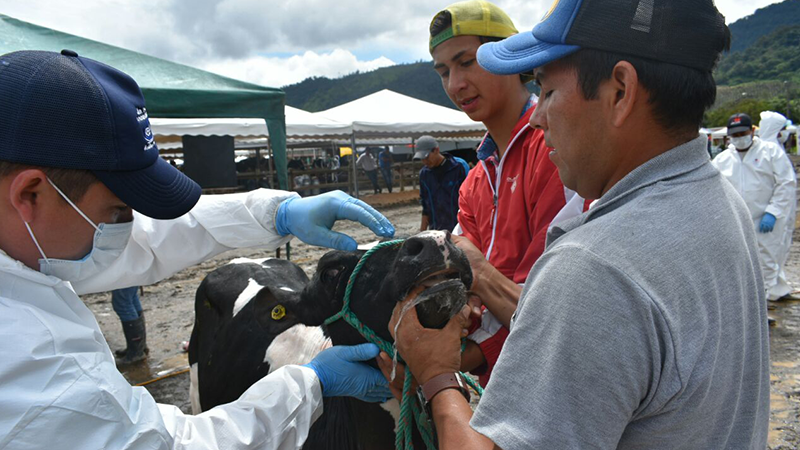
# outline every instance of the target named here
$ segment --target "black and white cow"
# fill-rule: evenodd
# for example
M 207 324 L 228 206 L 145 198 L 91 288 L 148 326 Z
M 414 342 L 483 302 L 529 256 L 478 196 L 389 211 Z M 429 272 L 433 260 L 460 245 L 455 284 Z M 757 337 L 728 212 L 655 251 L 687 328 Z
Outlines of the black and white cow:
M 252 261 L 239 259 L 210 273 L 202 283 L 196 295 L 196 320 L 189 349 L 189 359 L 192 370 L 192 399 L 195 412 L 235 400 L 251 385 L 270 371 L 286 364 L 304 364 L 328 345 L 353 345 L 365 342 L 364 338 L 346 322 L 339 320 L 324 327 L 323 322 L 341 309 L 347 282 L 364 251 L 348 252 L 330 251 L 319 260 L 315 276 L 309 281 L 301 269 L 288 261 L 273 259 Z M 384 339 L 392 341 L 387 326 L 395 305 L 413 291 L 428 300 L 416 305 L 421 324 L 431 327 L 442 327 L 466 302 L 466 291 L 472 283 L 472 275 L 467 258 L 451 241 L 448 232 L 427 231 L 408 239 L 399 246 L 382 248 L 371 255 L 362 268 L 351 292 L 351 309 L 360 320 Z M 394 448 L 394 430 L 399 408 L 395 399 L 382 405 L 369 404 L 348 398 L 325 398 L 324 415 L 313 425 L 304 449 L 390 449 Z

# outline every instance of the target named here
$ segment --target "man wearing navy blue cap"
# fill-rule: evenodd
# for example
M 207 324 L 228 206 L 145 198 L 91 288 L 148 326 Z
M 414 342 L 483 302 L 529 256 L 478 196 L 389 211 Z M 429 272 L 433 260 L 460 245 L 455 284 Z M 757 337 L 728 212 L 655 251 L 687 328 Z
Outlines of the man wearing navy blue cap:
M 374 358 L 379 352 L 373 344 L 322 351 L 308 366 L 286 366 L 253 385 L 239 400 L 196 416 L 186 416 L 173 406 L 157 404 L 144 388 L 132 388 L 116 369 L 113 357 L 93 315 L 77 295 L 155 282 L 177 271 L 232 248 L 257 246 L 275 249 L 295 236 L 310 243 L 354 251 L 357 243 L 348 236 L 329 230 L 337 219 L 357 220 L 381 236 L 393 236 L 393 226 L 374 209 L 340 192 L 302 199 L 295 193 L 266 190 L 223 196 L 202 196 L 198 185 L 159 157 L 142 93 L 133 79 L 118 70 L 66 50 L 61 53 L 23 51 L 0 55 L 0 222 L 0 448 L 216 448 L 298 448 L 306 438 L 311 423 L 322 413 L 322 396 L 353 396 L 369 401 L 383 401 L 390 393 L 380 372 L 359 362 Z
M 765 449 L 769 415 L 769 361 L 766 305 L 753 226 L 746 206 L 730 184 L 709 164 L 705 137 L 697 134 L 705 110 L 713 104 L 717 89 L 711 72 L 731 36 L 712 0 L 558 0 L 534 30 L 480 47 L 477 62 L 494 73 L 519 73 L 533 70 L 541 88 L 540 102 L 529 123 L 543 131 L 563 183 L 583 197 L 598 199 L 586 213 L 550 227 L 546 250 L 529 274 L 507 339 L 483 398 L 473 415 L 452 374 L 459 366 L 460 336 L 468 314 L 462 313 L 442 330 L 426 330 L 418 324 L 413 307 L 396 329 L 396 347 L 421 386 L 443 448 L 562 449 L 593 448 L 646 449 Z

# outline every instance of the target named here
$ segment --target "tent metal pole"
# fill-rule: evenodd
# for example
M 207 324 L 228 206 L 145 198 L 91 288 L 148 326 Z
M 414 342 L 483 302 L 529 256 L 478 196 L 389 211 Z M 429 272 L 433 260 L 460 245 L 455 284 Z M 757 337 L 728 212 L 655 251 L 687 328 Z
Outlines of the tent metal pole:
M 412 137 L 411 142 L 412 150 L 411 148 L 412 153 L 411 166 L 412 176 L 411 189 L 414 190 L 416 185 L 416 180 L 413 176 L 414 171 L 415 173 L 414 167 L 413 160 L 414 162 L 413 156 L 415 152 L 415 146 L 416 138 Z
M 353 170 L 354 191 L 355 195 L 352 195 L 356 198 L 359 198 L 358 178 L 357 180 L 358 173 L 356 165 L 357 156 L 356 143 L 355 131 L 353 131 L 351 135 L 352 157 L 351 159 Z
M 274 185 L 275 180 L 274 175 L 273 162 L 274 160 L 272 147 L 270 139 L 268 137 L 267 142 L 267 148 L 269 160 L 268 161 L 269 175 L 270 179 L 269 180 L 269 184 L 270 188 L 274 188 L 275 184 Z
M 256 164 L 255 168 L 256 178 L 256 182 L 257 188 L 261 186 L 262 176 L 261 170 L 260 167 L 260 163 L 261 155 L 260 148 L 256 147 L 255 152 L 255 156 Z

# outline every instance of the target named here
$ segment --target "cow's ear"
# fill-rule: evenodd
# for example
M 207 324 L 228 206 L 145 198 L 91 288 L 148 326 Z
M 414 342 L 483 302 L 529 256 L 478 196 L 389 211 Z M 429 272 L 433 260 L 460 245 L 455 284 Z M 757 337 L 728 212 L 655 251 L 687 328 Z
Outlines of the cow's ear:
M 345 265 L 339 265 L 330 267 L 323 269 L 320 277 L 322 282 L 326 284 L 333 285 L 338 284 L 338 280 L 340 276 L 345 269 Z

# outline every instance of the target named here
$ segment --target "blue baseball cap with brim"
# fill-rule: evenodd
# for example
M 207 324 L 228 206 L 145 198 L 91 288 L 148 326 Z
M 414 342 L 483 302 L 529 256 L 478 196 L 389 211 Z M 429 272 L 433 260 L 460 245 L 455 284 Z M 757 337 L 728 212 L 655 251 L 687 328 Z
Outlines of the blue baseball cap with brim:
M 569 55 L 580 49 L 580 47 L 572 45 L 553 44 L 537 39 L 532 32 L 524 32 L 498 42 L 491 42 L 483 45 L 478 49 L 477 57 L 480 65 L 489 72 L 501 75 L 510 75 L 528 72 L 532 70 Z
M 477 58 L 480 65 L 490 72 L 503 75 L 509 75 L 527 72 L 568 55 L 580 49 L 578 45 L 570 45 L 565 42 L 567 32 L 579 8 L 581 0 L 562 0 L 555 2 L 544 18 L 531 31 L 520 33 L 500 41 L 486 43 L 479 48 Z
M 0 56 L 0 136 L 0 161 L 37 166 L 91 171 L 109 190 L 134 210 L 155 219 L 172 219 L 187 213 L 197 202 L 201 193 L 200 186 L 161 158 L 154 137 L 142 92 L 136 82 L 129 75 L 102 63 L 79 56 L 73 51 L 65 50 L 60 53 L 40 51 L 19 51 Z
M 724 18 L 716 8 L 712 0 L 556 0 L 542 20 L 529 32 L 520 33 L 501 41 L 485 43 L 478 49 L 477 58 L 480 65 L 492 73 L 506 75 L 528 72 L 585 48 L 623 54 L 696 69 L 707 72 L 712 71 L 729 41 L 729 33 Z

